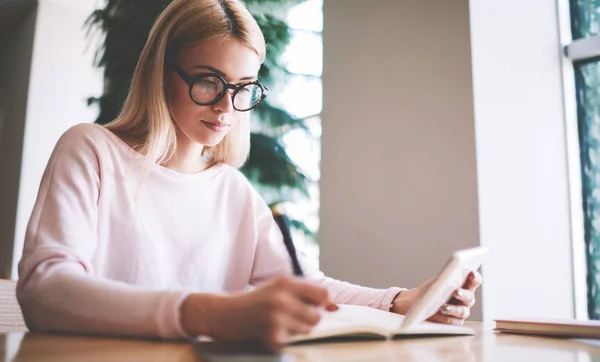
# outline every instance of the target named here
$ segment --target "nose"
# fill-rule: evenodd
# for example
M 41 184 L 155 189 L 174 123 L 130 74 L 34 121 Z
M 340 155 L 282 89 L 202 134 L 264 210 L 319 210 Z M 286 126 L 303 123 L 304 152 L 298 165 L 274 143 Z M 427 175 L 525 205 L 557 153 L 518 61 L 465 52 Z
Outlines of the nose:
M 218 102 L 213 105 L 213 109 L 216 111 L 224 113 L 229 113 L 233 112 L 234 109 L 233 104 L 233 96 L 232 98 L 233 92 L 231 89 L 227 89 L 227 90 L 223 96 Z

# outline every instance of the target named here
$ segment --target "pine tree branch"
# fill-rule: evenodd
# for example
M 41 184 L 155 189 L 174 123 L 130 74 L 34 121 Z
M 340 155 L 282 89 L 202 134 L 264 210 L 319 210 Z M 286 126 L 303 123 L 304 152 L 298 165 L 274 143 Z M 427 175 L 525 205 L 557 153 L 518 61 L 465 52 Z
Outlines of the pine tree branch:
M 290 223 L 293 228 L 302 231 L 307 237 L 313 239 L 313 241 L 316 237 L 316 233 L 307 226 L 306 224 L 299 220 L 290 218 Z
M 285 186 L 297 189 L 302 192 L 305 196 L 309 196 L 307 186 L 310 181 L 307 175 L 290 159 L 285 150 L 276 139 L 260 133 L 251 133 L 251 148 L 248 160 L 241 170 L 248 178 L 268 187 L 278 187 Z
M 251 112 L 261 120 L 261 124 L 269 128 L 271 133 L 273 133 L 281 135 L 293 129 L 300 128 L 308 132 L 308 129 L 304 123 L 304 118 L 293 118 L 290 114 L 279 108 L 273 106 L 268 102 L 262 103 Z
M 267 85 L 273 83 L 273 77 L 276 69 L 283 69 L 284 67 L 281 63 L 281 57 L 290 40 L 290 34 L 287 24 L 281 20 L 269 14 L 264 14 L 260 15 L 253 15 L 259 25 L 263 33 L 267 47 L 266 58 L 258 74 Z

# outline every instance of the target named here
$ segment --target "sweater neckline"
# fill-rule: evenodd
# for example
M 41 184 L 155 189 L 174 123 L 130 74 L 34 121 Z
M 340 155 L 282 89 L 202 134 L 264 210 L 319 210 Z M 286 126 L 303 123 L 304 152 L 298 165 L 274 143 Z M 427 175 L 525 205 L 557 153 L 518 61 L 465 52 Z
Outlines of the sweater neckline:
M 174 179 L 183 180 L 195 180 L 207 178 L 214 176 L 219 173 L 225 168 L 226 164 L 222 163 L 218 163 L 204 170 L 191 173 L 183 173 L 153 162 L 151 169 L 159 173 Z M 105 132 L 113 144 L 126 153 L 135 161 L 144 163 L 146 156 L 140 153 L 134 149 L 128 144 L 112 132 L 103 126 L 102 125 L 94 124 L 96 126 L 101 128 L 103 132 Z

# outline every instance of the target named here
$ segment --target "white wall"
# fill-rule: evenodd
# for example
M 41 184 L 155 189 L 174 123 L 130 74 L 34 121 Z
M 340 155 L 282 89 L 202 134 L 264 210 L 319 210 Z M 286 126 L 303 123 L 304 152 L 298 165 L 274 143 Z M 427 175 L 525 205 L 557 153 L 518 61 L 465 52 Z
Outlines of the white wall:
M 574 316 L 573 279 L 567 161 L 561 71 L 561 59 L 556 2 L 547 0 L 509 1 L 471 0 L 471 17 L 478 167 L 481 243 L 493 249 L 493 257 L 488 261 L 484 270 L 487 287 L 483 291 L 485 318 L 524 317 L 541 317 L 568 318 Z
M 324 1 L 323 135 L 322 140 L 321 222 L 319 237 L 322 269 L 329 275 L 353 282 L 376 287 L 398 286 L 413 287 L 436 274 L 454 250 L 479 244 L 475 146 L 468 0 L 423 0 L 419 1 L 359 0 Z M 481 303 L 473 309 L 473 319 L 481 319 Z
M 94 52 L 96 48 L 91 39 L 85 37 L 84 22 L 100 2 L 96 0 L 39 0 L 31 69 L 23 151 L 13 262 L 13 278 L 17 277 L 16 268 L 21 255 L 26 226 L 36 197 L 41 177 L 56 142 L 62 133 L 72 125 L 83 122 L 93 122 L 97 114 L 97 109 L 87 106 L 86 101 L 87 97 L 100 95 L 102 91 L 102 72 L 92 66 Z

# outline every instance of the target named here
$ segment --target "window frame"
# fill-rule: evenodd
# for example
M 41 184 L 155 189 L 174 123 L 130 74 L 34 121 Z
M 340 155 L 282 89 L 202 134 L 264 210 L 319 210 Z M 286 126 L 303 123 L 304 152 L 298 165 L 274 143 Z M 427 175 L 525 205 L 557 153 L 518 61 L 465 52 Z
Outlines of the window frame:
M 583 187 L 581 174 L 582 170 L 580 154 L 579 126 L 576 82 L 575 77 L 575 68 L 582 62 L 600 57 L 600 35 L 574 40 L 571 29 L 571 0 L 558 0 L 559 32 L 561 52 L 564 112 L 569 186 L 572 262 L 574 294 L 574 313 L 576 319 L 585 320 L 590 319 L 588 311 L 588 291 L 587 274 L 588 268 L 585 233 L 585 217 L 583 207 Z

